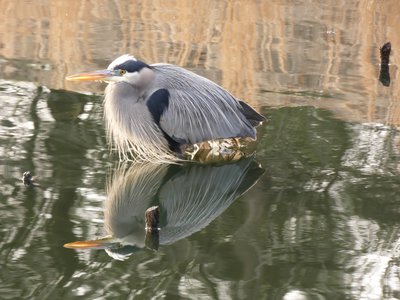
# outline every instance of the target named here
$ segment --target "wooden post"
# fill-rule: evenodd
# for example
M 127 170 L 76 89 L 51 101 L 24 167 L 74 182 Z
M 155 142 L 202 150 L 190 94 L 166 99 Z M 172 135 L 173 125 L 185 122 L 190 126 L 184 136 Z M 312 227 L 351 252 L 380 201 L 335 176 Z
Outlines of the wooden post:
M 146 247 L 154 250 L 158 250 L 159 244 L 159 223 L 160 211 L 158 206 L 154 206 L 149 208 L 148 208 L 145 213 L 145 231 L 146 229 L 145 243 Z
M 389 64 L 389 58 L 391 50 L 391 43 L 389 42 L 387 42 L 380 48 L 381 64 Z
M 145 211 L 145 230 L 148 231 L 158 230 L 159 222 L 159 217 L 160 211 L 158 206 L 154 206 L 149 208 Z
M 389 42 L 383 45 L 380 49 L 381 62 L 379 79 L 380 81 L 383 85 L 388 87 L 390 85 L 390 81 L 389 62 L 389 58 L 391 50 L 391 43 Z

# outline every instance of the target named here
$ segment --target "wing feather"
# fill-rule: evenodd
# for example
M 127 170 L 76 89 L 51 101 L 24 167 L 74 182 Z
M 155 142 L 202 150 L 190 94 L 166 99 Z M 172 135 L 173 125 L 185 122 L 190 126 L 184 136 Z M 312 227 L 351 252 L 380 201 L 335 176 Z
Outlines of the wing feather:
M 242 105 L 231 94 L 221 87 L 209 80 L 177 66 L 166 64 L 155 64 L 151 66 L 156 75 L 152 89 L 152 93 L 157 90 L 162 89 L 167 89 L 169 93 L 169 102 L 168 106 L 160 117 L 159 125 L 166 134 L 179 143 L 183 142 L 193 144 L 208 140 L 242 137 L 247 137 L 256 138 L 256 134 L 255 129 L 244 114 Z

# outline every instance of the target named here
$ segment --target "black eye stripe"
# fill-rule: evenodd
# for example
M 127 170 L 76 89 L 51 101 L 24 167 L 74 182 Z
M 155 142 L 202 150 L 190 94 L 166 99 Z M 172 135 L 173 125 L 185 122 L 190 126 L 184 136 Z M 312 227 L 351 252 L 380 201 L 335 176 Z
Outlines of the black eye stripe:
M 150 67 L 147 64 L 141 61 L 136 61 L 130 60 L 116 66 L 115 65 L 114 70 L 122 69 L 120 70 L 125 70 L 128 72 L 137 72 L 146 67 Z

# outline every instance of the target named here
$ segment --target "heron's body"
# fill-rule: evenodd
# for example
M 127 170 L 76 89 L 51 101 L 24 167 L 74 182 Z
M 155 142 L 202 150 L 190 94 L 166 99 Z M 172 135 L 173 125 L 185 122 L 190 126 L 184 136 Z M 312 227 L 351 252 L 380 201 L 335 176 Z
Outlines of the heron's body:
M 106 126 L 110 138 L 114 143 L 119 153 L 125 158 L 129 158 L 131 154 L 141 160 L 152 161 L 168 161 L 176 159 L 182 152 L 184 145 L 191 145 L 210 140 L 248 137 L 252 139 L 256 138 L 255 126 L 260 124 L 265 118 L 248 105 L 234 97 L 222 87 L 203 77 L 177 66 L 168 64 L 158 64 L 148 65 L 127 55 L 118 58 L 108 67 L 107 71 L 113 74 L 106 89 L 104 102 Z M 115 72 L 124 73 L 116 76 Z

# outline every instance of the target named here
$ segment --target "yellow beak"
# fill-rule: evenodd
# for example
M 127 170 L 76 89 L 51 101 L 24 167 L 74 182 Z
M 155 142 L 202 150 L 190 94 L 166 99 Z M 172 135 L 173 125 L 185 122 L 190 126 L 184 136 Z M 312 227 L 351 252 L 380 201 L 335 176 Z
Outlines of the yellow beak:
M 106 249 L 117 245 L 119 243 L 113 237 L 109 236 L 96 240 L 82 241 L 78 241 L 69 243 L 62 245 L 66 248 L 73 249 Z
M 103 81 L 109 79 L 114 76 L 115 76 L 114 72 L 110 70 L 100 70 L 98 71 L 93 71 L 95 72 L 77 74 L 66 77 L 66 80 L 71 81 Z

